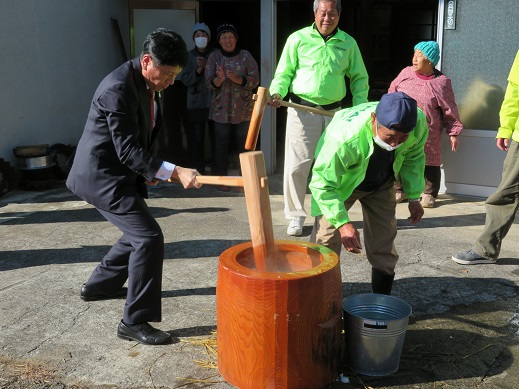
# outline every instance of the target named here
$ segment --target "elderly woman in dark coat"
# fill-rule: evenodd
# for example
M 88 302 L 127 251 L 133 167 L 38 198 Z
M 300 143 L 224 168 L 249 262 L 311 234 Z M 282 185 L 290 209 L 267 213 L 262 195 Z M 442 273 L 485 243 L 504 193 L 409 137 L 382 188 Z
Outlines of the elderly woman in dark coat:
M 214 122 L 215 133 L 214 162 L 214 175 L 227 175 L 228 156 L 231 133 L 235 133 L 236 144 L 239 152 L 245 151 L 244 147 L 252 112 L 254 106 L 253 91 L 260 83 L 259 72 L 257 63 L 249 52 L 237 47 L 238 35 L 235 27 L 231 24 L 223 24 L 217 28 L 217 40 L 221 48 L 210 55 L 207 61 L 205 72 L 208 87 L 213 91 L 209 116 Z M 229 190 L 223 186 L 222 190 Z

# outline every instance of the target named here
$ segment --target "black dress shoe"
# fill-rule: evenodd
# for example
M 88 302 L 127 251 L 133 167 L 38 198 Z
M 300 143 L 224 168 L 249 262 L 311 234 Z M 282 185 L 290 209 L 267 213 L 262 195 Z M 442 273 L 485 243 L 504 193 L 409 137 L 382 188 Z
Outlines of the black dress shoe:
M 122 320 L 119 324 L 117 333 L 118 337 L 128 340 L 133 340 L 144 344 L 153 345 L 159 345 L 166 344 L 171 342 L 171 335 L 163 331 L 157 329 L 153 327 L 148 323 L 144 323 L 137 325 L 132 325 L 131 327 L 127 325 Z
M 90 301 L 121 298 L 123 297 L 126 298 L 127 294 L 127 288 L 122 288 L 112 293 L 101 290 L 95 286 L 91 286 L 84 284 L 81 289 L 80 294 L 80 298 L 84 301 Z

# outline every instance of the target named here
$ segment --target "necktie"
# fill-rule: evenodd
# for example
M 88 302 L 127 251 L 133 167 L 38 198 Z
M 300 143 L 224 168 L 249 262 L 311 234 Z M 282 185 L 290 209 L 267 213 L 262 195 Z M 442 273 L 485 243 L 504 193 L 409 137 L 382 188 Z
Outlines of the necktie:
M 150 90 L 150 94 L 151 98 L 150 97 L 151 105 L 151 128 L 152 130 L 155 126 L 155 105 L 154 98 L 155 94 L 154 91 Z

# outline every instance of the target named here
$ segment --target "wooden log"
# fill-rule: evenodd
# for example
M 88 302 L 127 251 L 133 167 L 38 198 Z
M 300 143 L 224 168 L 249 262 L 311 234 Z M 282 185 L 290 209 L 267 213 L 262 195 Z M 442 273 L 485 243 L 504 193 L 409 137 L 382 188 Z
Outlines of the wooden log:
M 258 87 L 257 93 L 254 97 L 255 101 L 250 123 L 246 140 L 245 145 L 245 150 L 255 150 L 259 134 L 265 107 L 267 103 L 268 95 L 268 89 L 263 87 Z
M 265 271 L 274 269 L 276 258 L 276 249 L 274 243 L 274 239 L 267 178 L 263 152 L 259 151 L 252 151 L 239 154 L 240 160 L 243 182 L 245 196 L 255 262 L 257 271 Z
M 231 247 L 220 255 L 216 293 L 218 368 L 223 378 L 232 385 L 241 389 L 260 389 L 269 388 L 282 389 L 325 388 L 336 378 L 340 360 L 342 298 L 341 277 L 338 257 L 332 250 L 316 244 L 302 241 L 274 241 L 279 254 L 285 256 L 289 267 L 282 272 L 259 272 L 255 271 L 251 241 Z

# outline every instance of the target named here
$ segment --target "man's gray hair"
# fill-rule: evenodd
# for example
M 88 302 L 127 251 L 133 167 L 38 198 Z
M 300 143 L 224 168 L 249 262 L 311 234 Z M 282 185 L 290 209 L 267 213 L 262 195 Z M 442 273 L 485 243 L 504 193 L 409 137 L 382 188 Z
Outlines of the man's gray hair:
M 341 0 L 314 0 L 314 3 L 313 8 L 314 14 L 318 11 L 319 3 L 322 2 L 330 2 L 335 3 L 336 7 L 338 13 L 340 13 L 342 8 L 341 4 Z

